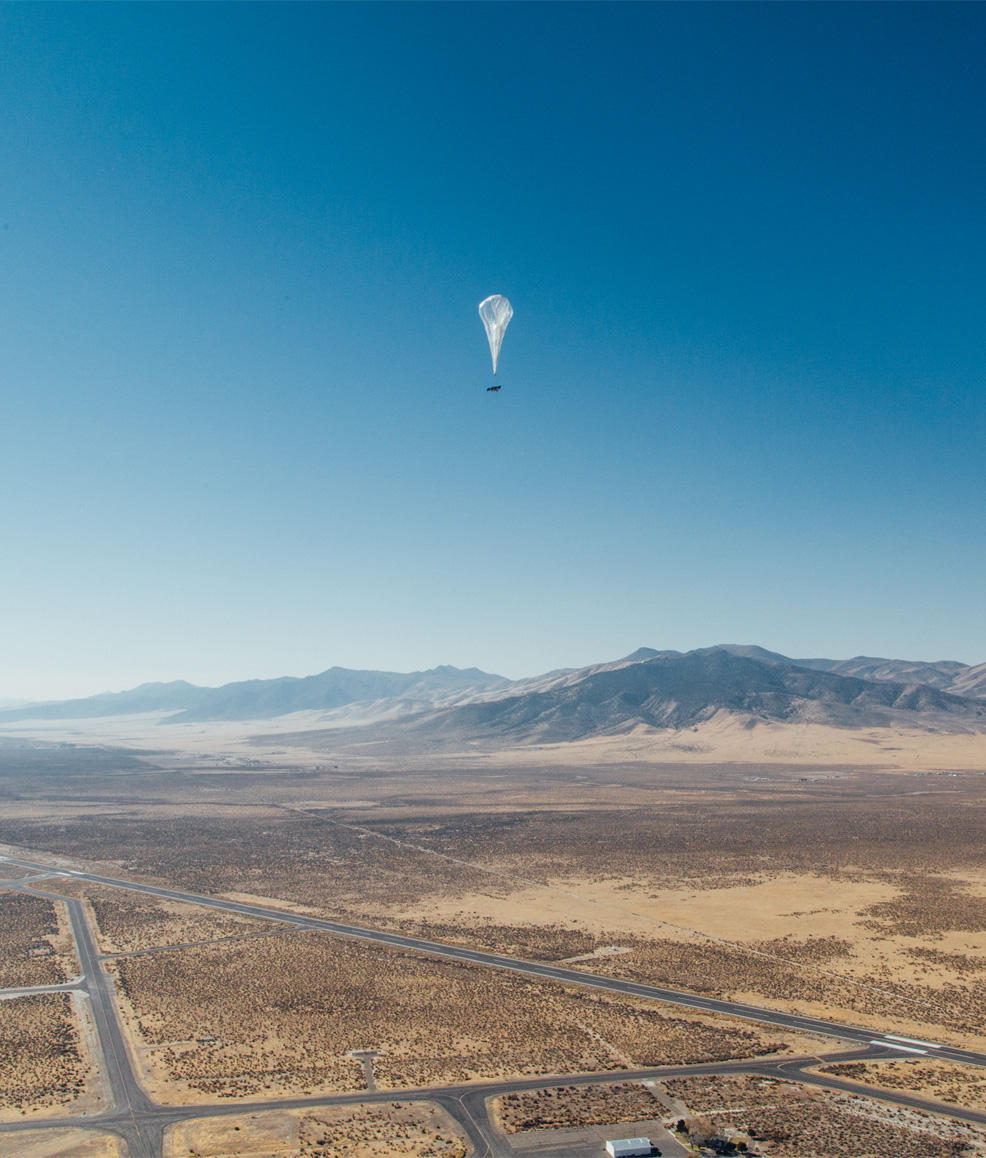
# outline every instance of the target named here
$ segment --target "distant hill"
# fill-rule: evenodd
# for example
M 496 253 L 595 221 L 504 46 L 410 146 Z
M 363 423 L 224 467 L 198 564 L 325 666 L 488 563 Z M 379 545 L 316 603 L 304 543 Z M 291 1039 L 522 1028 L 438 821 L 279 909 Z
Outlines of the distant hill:
M 867 680 L 804 668 L 793 663 L 750 658 L 719 647 L 677 655 L 665 655 L 591 673 L 556 688 L 457 706 L 407 721 L 403 727 L 429 737 L 453 734 L 467 740 L 503 740 L 511 743 L 572 741 L 594 735 L 617 734 L 642 724 L 657 728 L 681 728 L 705 722 L 721 710 L 767 720 L 800 720 L 854 727 L 898 723 L 907 715 L 950 716 L 986 727 L 986 705 L 923 685 Z
M 335 709 L 355 702 L 371 702 L 398 697 L 428 705 L 449 692 L 475 688 L 506 687 L 511 682 L 475 668 L 459 669 L 445 665 L 426 671 L 407 674 L 375 671 L 362 671 L 334 667 L 317 675 L 300 678 L 286 677 L 274 680 L 256 680 L 229 684 L 216 689 L 200 689 L 203 693 L 194 704 L 168 722 L 271 718 L 297 711 Z
M 647 647 L 641 647 L 622 659 L 617 663 L 630 663 L 665 656 L 679 656 L 684 653 L 672 650 L 658 650 Z
M 0 712 L 0 723 L 27 720 L 80 719 L 154 712 L 172 712 L 167 722 L 262 719 L 304 710 L 333 709 L 352 703 L 398 697 L 410 698 L 418 709 L 432 705 L 446 693 L 468 689 L 509 686 L 510 681 L 475 668 L 461 670 L 447 665 L 427 671 L 408 673 L 351 670 L 335 666 L 317 675 L 237 682 L 212 689 L 180 681 L 144 684 L 132 690 L 118 693 L 105 693 L 81 699 L 23 707 Z
M 188 707 L 197 694 L 207 690 L 183 681 L 175 681 L 167 683 L 146 683 L 132 690 L 116 693 L 104 693 L 81 699 L 30 704 L 17 708 L 0 711 L 0 721 L 68 719 L 96 718 L 156 711 L 171 711 Z
M 844 661 L 835 661 L 824 659 L 801 659 L 792 661 L 803 667 L 871 680 L 885 680 L 923 684 L 943 690 L 951 690 L 956 678 L 968 670 L 966 666 L 956 661 L 916 662 L 860 656 Z
M 876 681 L 886 681 L 910 684 L 921 684 L 958 695 L 986 698 L 986 663 L 973 668 L 959 661 L 916 661 L 857 656 L 847 660 L 833 660 L 821 658 L 800 659 L 787 657 L 753 645 L 718 645 L 732 654 L 777 661 L 815 670 Z
M 953 680 L 951 689 L 954 693 L 966 696 L 986 699 L 986 662 L 972 667 L 965 667 Z

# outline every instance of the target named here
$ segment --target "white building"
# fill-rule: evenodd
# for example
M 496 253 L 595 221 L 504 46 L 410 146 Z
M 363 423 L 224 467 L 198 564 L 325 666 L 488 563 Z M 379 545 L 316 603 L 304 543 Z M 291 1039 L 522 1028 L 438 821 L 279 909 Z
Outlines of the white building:
M 605 1146 L 606 1152 L 614 1158 L 628 1158 L 632 1156 L 651 1155 L 652 1147 L 650 1139 L 641 1137 L 629 1139 L 606 1141 Z

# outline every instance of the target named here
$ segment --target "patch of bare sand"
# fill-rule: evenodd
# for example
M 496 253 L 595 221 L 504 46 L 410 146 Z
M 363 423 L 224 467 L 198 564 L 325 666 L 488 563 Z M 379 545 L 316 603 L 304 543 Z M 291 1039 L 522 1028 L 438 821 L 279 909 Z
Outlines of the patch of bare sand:
M 162 1158 L 187 1158 L 191 1155 L 207 1158 L 272 1158 L 297 1154 L 299 1149 L 299 1132 L 300 1112 L 268 1111 L 251 1114 L 194 1119 L 172 1125 L 165 1134 Z
M 872 905 L 896 898 L 902 891 L 884 875 L 877 879 L 860 874 L 838 878 L 808 874 L 782 874 L 761 880 L 713 889 L 656 889 L 644 882 L 625 879 L 604 880 L 562 879 L 545 886 L 521 886 L 506 896 L 473 892 L 463 897 L 434 897 L 393 914 L 402 919 L 460 926 L 464 932 L 481 925 L 550 926 L 584 931 L 619 946 L 620 937 L 688 941 L 714 941 L 737 945 L 736 952 L 767 952 L 776 959 L 798 961 L 796 954 L 785 955 L 785 939 L 795 944 L 814 938 L 835 938 L 851 946 L 848 955 L 824 963 L 822 971 L 866 988 L 895 989 L 908 984 L 937 990 L 968 983 L 968 973 L 949 966 L 949 954 L 955 954 L 960 966 L 969 954 L 986 953 L 986 932 L 949 932 L 920 937 L 892 935 L 873 927 L 865 915 Z M 756 992 L 733 993 L 735 999 L 814 1016 L 872 1026 L 877 1031 L 899 1031 L 921 1037 L 938 1024 L 933 1004 L 896 999 L 893 1017 L 868 1015 L 831 1004 L 790 1001 Z M 934 1031 L 939 1039 L 972 1048 L 986 1047 L 986 1035 L 954 1034 L 943 1027 Z M 963 872 L 960 878 L 971 893 L 986 892 L 986 876 Z
M 306 1158 L 317 1155 L 327 1158 L 387 1158 L 391 1156 L 461 1158 L 474 1152 L 458 1125 L 442 1108 L 427 1102 L 339 1106 L 195 1119 L 172 1126 L 165 1136 L 164 1158 L 281 1158 Z
M 247 904 L 257 907 L 264 907 L 302 914 L 319 916 L 323 915 L 323 911 L 317 907 L 307 906 L 278 898 L 255 894 L 239 892 L 230 892 L 221 894 L 222 898 Z
M 0 1134 L 0 1158 L 122 1158 L 125 1152 L 119 1139 L 111 1134 L 79 1129 L 46 1129 Z
M 933 726 L 914 728 L 839 728 L 816 724 L 757 721 L 752 727 L 748 719 L 720 711 L 710 720 L 693 728 L 673 731 L 640 725 L 624 735 L 596 737 L 577 741 L 519 747 L 491 752 L 483 761 L 493 765 L 567 764 L 572 766 L 625 762 L 696 764 L 719 763 L 780 764 L 826 764 L 873 767 L 911 772 L 922 770 L 986 770 L 986 732 L 940 732 Z M 466 751 L 449 758 L 468 760 L 476 754 Z
M 255 763 L 269 758 L 289 756 L 290 761 L 308 764 L 327 762 L 326 752 L 307 751 L 304 746 L 292 747 L 288 754 L 278 733 L 294 733 L 327 728 L 330 722 L 323 711 L 308 711 L 271 719 L 174 724 L 168 722 L 174 712 L 152 712 L 89 719 L 29 720 L 0 724 L 0 734 L 35 740 L 89 745 L 102 744 L 146 750 L 151 764 L 168 764 L 170 756 L 185 755 L 227 763 L 231 771 L 246 772 L 258 770 Z M 254 741 L 256 736 L 272 736 L 271 742 L 258 746 Z
M 576 928 L 602 936 L 634 935 L 685 938 L 697 935 L 731 941 L 770 940 L 785 937 L 849 937 L 861 912 L 872 904 L 894 898 L 899 891 L 886 881 L 838 880 L 811 874 L 783 874 L 756 882 L 715 889 L 659 889 L 638 880 L 619 878 L 602 881 L 576 878 L 559 879 L 542 886 L 518 886 L 506 896 L 474 892 L 460 897 L 435 896 L 389 915 L 402 919 L 463 923 L 470 922 Z

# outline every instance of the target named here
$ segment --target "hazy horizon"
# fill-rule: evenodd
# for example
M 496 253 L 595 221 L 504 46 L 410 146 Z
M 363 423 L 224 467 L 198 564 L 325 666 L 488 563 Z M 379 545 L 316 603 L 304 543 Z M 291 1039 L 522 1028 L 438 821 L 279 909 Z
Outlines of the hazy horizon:
M 513 681 L 530 679 L 558 670 L 571 669 L 576 670 L 598 664 L 614 662 L 632 654 L 641 647 L 653 647 L 650 643 L 620 652 L 597 656 L 574 663 L 560 663 L 529 671 L 514 670 L 510 672 L 488 668 L 476 663 L 446 664 L 441 661 L 399 669 L 391 665 L 342 664 L 334 661 L 310 671 L 281 671 L 263 674 L 239 674 L 225 680 L 192 679 L 182 675 L 170 676 L 166 678 L 152 677 L 124 685 L 102 687 L 60 695 L 35 696 L 6 694 L 0 695 L 0 709 L 36 703 L 86 698 L 93 695 L 112 694 L 131 690 L 145 684 L 164 684 L 174 682 L 184 682 L 201 687 L 220 687 L 232 683 L 272 680 L 284 678 L 302 679 L 320 674 L 333 668 L 356 671 L 376 671 L 401 673 L 426 672 L 447 666 L 461 670 L 478 669 L 487 675 L 500 677 Z M 849 655 L 793 654 L 759 644 L 748 644 L 740 646 L 755 646 L 798 660 L 816 659 L 843 660 L 862 658 L 931 663 L 956 661 L 956 656 L 875 656 L 859 652 Z M 654 650 L 666 650 L 684 653 L 724 645 L 721 641 L 717 644 L 699 644 L 692 647 L 655 647 Z M 960 663 L 975 667 L 986 661 L 958 659 Z

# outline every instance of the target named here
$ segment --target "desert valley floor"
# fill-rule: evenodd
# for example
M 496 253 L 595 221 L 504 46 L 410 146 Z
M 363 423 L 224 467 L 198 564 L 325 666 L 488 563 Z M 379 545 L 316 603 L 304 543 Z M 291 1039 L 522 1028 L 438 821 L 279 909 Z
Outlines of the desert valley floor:
M 335 752 L 271 733 L 263 739 L 197 727 L 194 742 L 175 743 L 166 729 L 122 742 L 6 735 L 0 742 L 0 998 L 0 1040 L 6 1058 L 0 1090 L 0 1155 L 246 1156 L 602 1154 L 602 1139 L 649 1132 L 665 1154 L 691 1154 L 712 1143 L 775 1156 L 986 1155 L 986 869 L 983 858 L 986 770 L 962 765 L 916 768 L 911 761 L 877 763 L 768 759 L 698 760 L 695 749 L 648 760 L 582 744 L 565 764 L 551 747 L 514 755 Z

